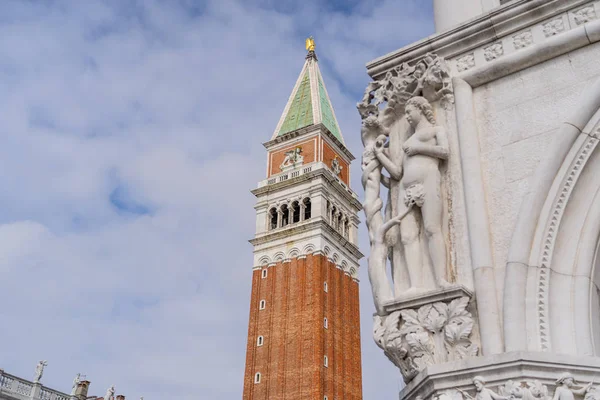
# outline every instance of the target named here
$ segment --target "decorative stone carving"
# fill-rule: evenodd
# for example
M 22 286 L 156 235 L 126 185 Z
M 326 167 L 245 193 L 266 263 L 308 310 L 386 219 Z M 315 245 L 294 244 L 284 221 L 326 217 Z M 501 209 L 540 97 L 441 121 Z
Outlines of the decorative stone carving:
M 515 49 L 519 49 L 524 48 L 532 44 L 533 44 L 533 36 L 531 31 L 527 29 L 527 31 L 522 32 L 513 36 L 513 42 Z
M 48 365 L 48 364 L 46 360 L 42 360 L 38 362 L 38 363 L 35 370 L 35 377 L 33 382 L 35 383 L 39 383 L 40 382 L 43 375 L 44 369 L 44 367 Z
M 475 376 L 473 379 L 473 383 L 476 389 L 476 393 L 475 400 L 508 400 L 510 396 L 503 396 L 496 393 L 490 389 L 485 386 L 486 382 L 484 378 L 480 376 Z M 472 398 L 471 396 L 467 394 L 468 397 Z
M 559 18 L 552 20 L 544 24 L 543 25 L 543 31 L 545 36 L 548 37 L 555 35 L 564 31 L 565 29 L 564 22 L 562 18 Z
M 281 171 L 286 171 L 297 167 L 303 164 L 302 147 L 298 147 L 285 153 L 285 157 L 280 167 Z
M 475 58 L 473 53 L 472 53 L 461 57 L 456 60 L 457 64 L 457 68 L 459 72 L 462 72 L 471 68 L 475 67 Z
M 596 16 L 595 10 L 593 5 L 589 6 L 587 6 L 573 13 L 573 18 L 577 26 L 584 24 L 593 20 L 597 17 Z
M 363 120 L 361 134 L 364 147 L 362 162 L 363 175 L 362 182 L 365 189 L 364 209 L 371 245 L 369 260 L 369 274 L 376 308 L 379 315 L 384 315 L 383 303 L 394 298 L 386 273 L 386 261 L 390 253 L 395 296 L 447 285 L 447 252 L 445 240 L 442 233 L 442 207 L 440 163 L 447 159 L 449 151 L 445 129 L 437 125 L 431 102 L 438 101 L 445 107 L 449 107 L 453 101 L 451 82 L 445 60 L 430 54 L 414 66 L 404 64 L 389 73 L 381 80 L 370 83 L 361 102 L 357 106 Z M 380 195 L 381 184 L 389 188 L 385 218 L 382 213 L 383 201 Z M 425 265 L 430 259 L 434 274 L 433 278 L 424 279 Z M 385 169 L 389 176 L 381 173 Z
M 337 156 L 332 160 L 331 164 L 331 168 L 333 172 L 335 175 L 339 175 L 341 172 L 343 168 Z
M 593 153 L 598 144 L 598 140 L 592 137 L 587 137 L 578 152 L 574 163 L 570 165 L 566 175 L 566 179 L 562 182 L 558 197 L 552 207 L 550 220 L 544 232 L 543 243 L 538 256 L 540 261 L 539 272 L 537 280 L 537 315 L 539 331 L 540 348 L 544 351 L 550 350 L 551 336 L 550 338 L 549 315 L 549 288 L 550 270 L 560 224 L 564 214 L 566 206 L 576 184 L 582 172 L 584 166 Z
M 475 396 L 470 395 L 467 391 L 457 388 L 444 391 L 435 396 L 436 400 L 514 400 L 518 399 L 527 400 L 574 400 L 576 396 L 585 396 L 583 400 L 595 400 L 599 399 L 600 392 L 597 387 L 593 387 L 591 382 L 577 389 L 575 387 L 577 384 L 571 373 L 565 371 L 556 381 L 556 388 L 553 395 L 550 395 L 548 388 L 538 380 L 528 380 L 517 382 L 510 380 L 503 385 L 499 386 L 497 393 L 486 387 L 486 380 L 481 376 L 474 376 L 473 383 L 475 387 Z
M 573 389 L 576 384 L 575 380 L 571 373 L 565 372 L 557 379 L 556 384 L 557 386 L 554 393 L 553 400 L 574 400 L 574 394 L 578 395 L 582 395 L 587 394 L 590 390 L 592 386 L 591 382 L 585 386 L 579 389 Z
M 470 339 L 474 323 L 471 313 L 466 310 L 469 301 L 469 297 L 461 297 L 448 302 L 438 302 L 422 306 L 417 309 L 408 309 L 392 312 L 389 316 L 382 317 L 378 315 L 374 315 L 374 339 L 378 346 L 383 349 L 387 357 L 400 369 L 405 381 L 408 382 L 427 366 L 477 355 L 478 351 L 478 346 L 472 343 Z
M 492 61 L 498 58 L 504 54 L 504 51 L 502 43 L 498 42 L 484 48 L 484 56 L 487 62 Z

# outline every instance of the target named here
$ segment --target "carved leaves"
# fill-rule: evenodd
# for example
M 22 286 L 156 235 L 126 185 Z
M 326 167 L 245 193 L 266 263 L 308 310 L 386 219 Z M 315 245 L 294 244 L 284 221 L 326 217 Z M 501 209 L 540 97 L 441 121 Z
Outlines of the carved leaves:
M 471 315 L 466 309 L 469 299 L 465 296 L 452 301 L 448 306 L 448 322 L 445 328 L 446 349 L 449 354 L 449 358 L 454 359 L 460 359 L 477 355 L 478 351 L 478 347 L 472 343 L 469 339 L 473 329 L 473 320 Z
M 395 312 L 384 318 L 376 316 L 376 327 L 374 331 L 375 340 L 394 364 L 400 368 L 407 383 L 419 371 L 429 365 L 476 356 L 478 352 L 478 346 L 472 343 L 470 339 L 474 323 L 472 316 L 467 309 L 469 297 L 462 297 L 453 300 L 448 304 L 441 302 L 424 305 L 417 310 L 408 309 Z
M 356 105 L 363 121 L 370 116 L 374 116 L 379 119 L 383 127 L 388 128 L 397 120 L 398 116 L 403 114 L 403 107 L 409 99 L 416 96 L 424 96 L 429 102 L 439 101 L 443 107 L 448 108 L 454 101 L 452 85 L 449 70 L 444 59 L 434 54 L 426 54 L 415 66 L 405 63 L 396 67 L 390 71 L 380 80 L 372 82 L 367 86 L 362 101 Z
M 402 334 L 399 329 L 400 321 L 400 312 L 397 311 L 385 317 L 374 315 L 374 339 L 378 346 L 384 350 L 384 353 L 392 363 L 400 369 L 405 381 L 408 381 L 418 374 L 420 369 L 408 355 L 409 350 L 407 341 L 403 340 Z

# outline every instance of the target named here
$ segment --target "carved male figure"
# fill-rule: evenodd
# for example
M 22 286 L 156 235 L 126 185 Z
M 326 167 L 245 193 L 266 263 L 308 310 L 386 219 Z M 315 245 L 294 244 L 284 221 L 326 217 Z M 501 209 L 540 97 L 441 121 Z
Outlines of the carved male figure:
M 480 376 L 476 376 L 473 378 L 473 382 L 476 388 L 476 392 L 475 400 L 508 400 L 510 397 L 499 395 L 490 389 L 485 387 L 486 382 L 484 378 Z
M 419 280 L 423 263 L 420 244 L 418 239 L 420 230 L 419 221 L 422 220 L 424 230 L 428 238 L 429 254 L 434 268 L 436 281 L 439 287 L 449 286 L 446 276 L 446 264 L 447 252 L 442 230 L 442 218 L 441 175 L 439 169 L 440 161 L 448 159 L 448 142 L 445 130 L 436 123 L 430 103 L 424 97 L 413 97 L 406 103 L 405 110 L 406 120 L 410 124 L 412 133 L 403 145 L 404 155 L 401 166 L 395 166 L 383 151 L 383 141 L 378 141 L 375 148 L 376 156 L 384 167 L 396 178 L 401 178 L 398 209 L 401 216 L 408 208 L 408 213 L 400 223 L 400 232 L 405 251 L 406 262 L 410 281 L 410 291 L 416 290 Z M 418 217 L 419 209 L 422 218 Z
M 569 372 L 564 372 L 556 381 L 557 386 L 554 393 L 553 400 L 574 400 L 574 394 L 581 395 L 585 394 L 592 386 L 591 382 L 585 386 L 579 389 L 573 389 L 576 383 L 574 377 Z
M 40 360 L 36 367 L 35 374 L 34 383 L 39 383 L 43 375 L 44 367 L 48 365 L 47 361 L 45 360 Z

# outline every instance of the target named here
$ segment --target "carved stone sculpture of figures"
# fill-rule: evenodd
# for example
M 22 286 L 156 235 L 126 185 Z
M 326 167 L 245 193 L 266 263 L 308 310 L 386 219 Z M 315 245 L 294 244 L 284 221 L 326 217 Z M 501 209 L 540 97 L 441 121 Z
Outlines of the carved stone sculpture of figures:
M 47 361 L 46 360 L 42 360 L 38 362 L 38 363 L 35 370 L 35 377 L 33 382 L 35 383 L 39 383 L 40 382 L 43 375 L 44 367 L 48 365 Z
M 110 385 L 112 386 L 107 389 L 107 391 L 104 400 L 113 400 L 114 398 L 115 390 L 114 385 Z
M 76 394 L 76 390 L 78 386 L 81 381 L 80 380 L 81 374 L 79 373 L 78 372 L 75 378 L 74 378 L 72 386 L 72 390 L 71 394 L 72 396 Z
M 473 378 L 473 382 L 476 388 L 476 393 L 475 400 L 507 400 L 510 398 L 507 396 L 502 396 L 489 389 L 485 387 L 486 382 L 484 378 L 480 376 L 476 376 Z
M 336 157 L 332 160 L 331 165 L 331 167 L 333 172 L 335 175 L 339 175 L 341 172 L 343 168 L 338 158 Z
M 440 287 L 449 286 L 446 276 L 447 250 L 442 231 L 442 216 L 443 208 L 441 192 L 441 175 L 439 169 L 440 161 L 448 159 L 448 141 L 444 128 L 437 126 L 430 103 L 424 97 L 413 97 L 406 103 L 405 110 L 406 119 L 411 127 L 412 133 L 403 145 L 404 154 L 401 166 L 394 166 L 392 162 L 383 152 L 383 146 L 375 146 L 375 153 L 379 161 L 392 175 L 395 170 L 396 178 L 400 178 L 400 188 L 398 209 L 400 214 L 408 213 L 400 223 L 400 234 L 404 247 L 410 285 L 408 293 L 418 288 L 423 267 L 421 247 L 419 236 L 421 219 L 428 241 L 429 253 L 434 268 L 437 285 Z M 417 214 L 420 210 L 421 218 Z M 386 138 L 381 138 L 380 143 Z
M 557 386 L 554 393 L 553 400 L 574 400 L 574 394 L 582 395 L 588 392 L 593 384 L 590 382 L 585 386 L 579 389 L 573 389 L 576 384 L 574 377 L 569 372 L 565 372 L 557 379 L 556 384 Z
M 285 153 L 285 157 L 281 165 L 280 164 L 280 169 L 283 171 L 287 169 L 293 168 L 297 166 L 302 164 L 303 160 L 303 156 L 301 154 L 302 150 L 301 147 L 298 147 Z
M 445 129 L 436 123 L 431 101 L 446 108 L 453 103 L 452 88 L 449 72 L 444 60 L 436 55 L 429 54 L 414 65 L 403 64 L 386 73 L 384 77 L 369 84 L 361 101 L 357 106 L 362 119 L 361 137 L 364 145 L 362 182 L 365 189 L 364 209 L 371 247 L 368 264 L 369 277 L 377 313 L 384 317 L 383 305 L 389 301 L 417 290 L 426 290 L 449 285 L 446 241 L 444 235 L 442 183 L 440 168 L 441 163 L 449 157 L 449 147 Z M 387 203 L 384 210 L 380 189 L 382 185 L 388 188 Z M 391 263 L 393 290 L 386 272 L 388 257 Z
M 503 385 L 499 386 L 499 395 L 486 387 L 486 382 L 484 378 L 480 376 L 474 376 L 473 381 L 476 391 L 475 398 L 461 388 L 450 389 L 440 393 L 437 397 L 438 400 L 462 400 L 466 399 L 481 400 L 514 400 L 518 399 L 527 400 L 550 400 L 551 396 L 553 400 L 573 400 L 575 395 L 585 395 L 584 400 L 599 400 L 599 395 L 598 387 L 593 387 L 590 383 L 578 389 L 573 388 L 576 383 L 571 373 L 565 372 L 556 381 L 556 388 L 553 397 L 549 394 L 547 386 L 542 384 L 539 380 L 535 380 L 517 381 L 509 380 Z

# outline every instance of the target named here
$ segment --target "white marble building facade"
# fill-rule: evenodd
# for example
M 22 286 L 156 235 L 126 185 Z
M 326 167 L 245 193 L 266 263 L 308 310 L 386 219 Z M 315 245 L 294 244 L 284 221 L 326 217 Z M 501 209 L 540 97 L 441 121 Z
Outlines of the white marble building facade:
M 598 398 L 596 387 L 587 383 L 600 376 L 600 277 L 598 251 L 600 247 L 600 156 L 597 150 L 600 127 L 600 1 L 578 0 L 434 0 L 437 34 L 372 61 L 366 67 L 372 79 L 358 108 L 363 120 L 362 128 L 366 218 L 371 238 L 369 272 L 376 306 L 375 339 L 388 358 L 400 369 L 408 386 L 400 393 L 402 398 L 461 397 L 513 397 Z M 433 245 L 437 230 L 442 231 L 446 247 Z M 388 184 L 392 196 L 383 199 L 378 186 Z M 434 265 L 442 255 L 446 260 L 445 270 Z M 390 268 L 393 279 L 389 282 L 383 273 Z M 442 210 L 432 218 L 432 208 Z M 476 386 L 472 378 L 482 375 Z M 437 184 L 426 183 L 438 176 Z M 411 193 L 421 190 L 417 200 Z M 448 281 L 435 282 L 440 275 Z

